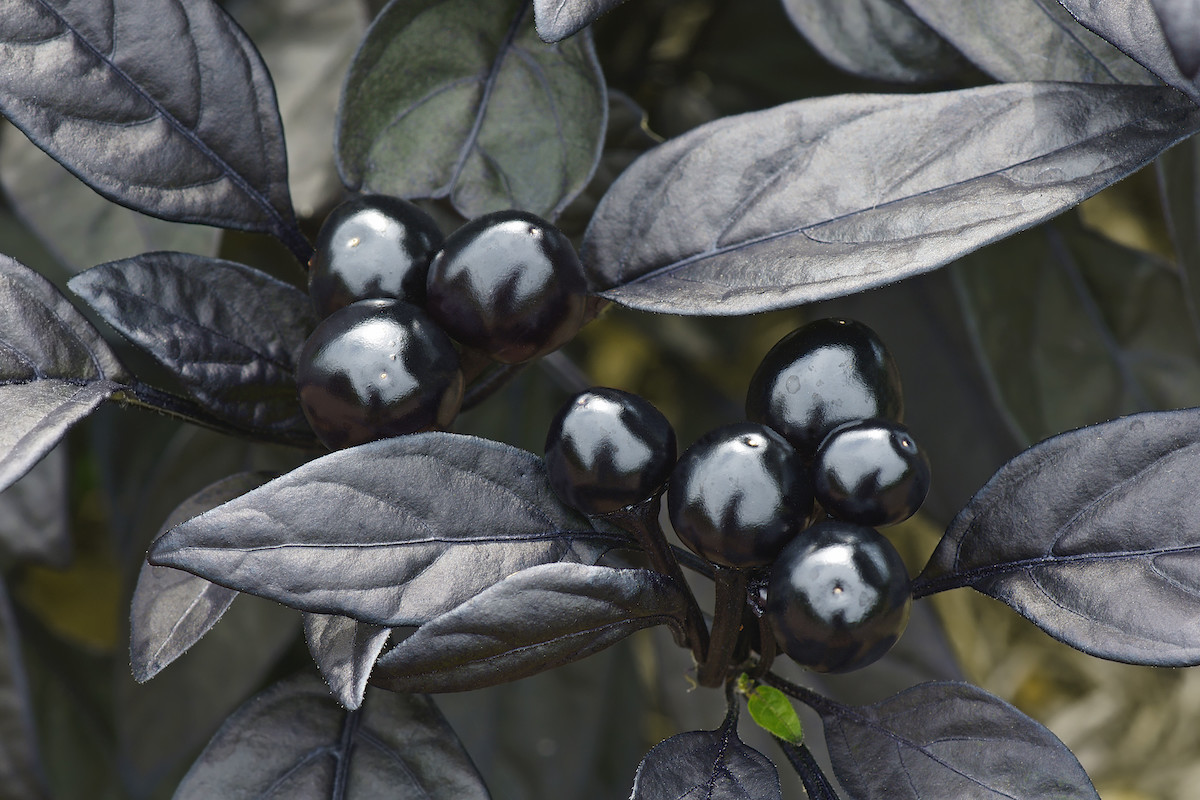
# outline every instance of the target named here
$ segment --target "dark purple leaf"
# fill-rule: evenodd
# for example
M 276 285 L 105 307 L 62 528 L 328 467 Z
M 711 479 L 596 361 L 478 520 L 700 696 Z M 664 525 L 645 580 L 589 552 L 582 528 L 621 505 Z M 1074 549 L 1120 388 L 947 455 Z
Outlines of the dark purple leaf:
M 669 624 L 679 631 L 686 606 L 684 594 L 670 579 L 654 571 L 559 563 L 534 566 L 506 578 L 455 609 L 428 622 L 381 658 L 371 683 L 396 692 L 438 692 L 472 690 L 522 678 L 575 661 L 606 648 L 635 631 L 658 624 Z
M 96 407 L 121 387 L 117 382 L 127 379 L 125 371 L 98 332 L 49 281 L 8 256 L 0 255 L 0 491 L 23 475 L 59 441 L 69 427 L 91 413 Z
M 1005 465 L 959 513 L 913 587 L 916 596 L 967 585 L 1005 602 L 1058 639 L 1095 656 L 1126 662 L 1164 666 L 1200 664 L 1200 558 L 1200 408 L 1139 414 L 1059 435 L 1032 447 Z
M 981 246 L 1049 218 L 1142 166 L 1164 149 L 1200 128 L 1200 109 L 1176 93 L 1164 88 L 1041 83 L 1003 85 L 927 95 L 852 95 L 805 100 L 712 122 L 653 149 L 633 164 L 606 194 L 587 232 L 582 256 L 590 277 L 605 298 L 639 309 L 672 313 L 731 315 L 780 308 L 860 291 L 939 267 Z
M 1009 704 L 970 684 L 940 682 L 920 684 L 872 706 L 850 707 L 827 701 L 814 706 L 822 716 L 828 749 L 839 781 L 854 800 L 1017 800 L 1100 800 L 1088 777 L 1072 753 L 1053 733 Z
M 182 253 L 159 252 L 98 266 L 70 280 L 69 287 L 115 328 L 171 371 L 209 411 L 241 428 L 269 432 L 300 443 L 316 444 L 299 405 L 294 373 L 299 352 L 317 320 L 307 293 L 242 264 Z
M 6 554 L 19 561 L 35 561 L 57 568 L 66 568 L 70 561 L 72 550 L 68 478 L 69 460 L 65 447 L 54 447 L 19 480 L 0 493 L 0 546 Z
M 283 239 L 299 257 L 310 251 L 296 227 L 287 187 L 283 135 L 270 76 L 254 46 L 232 19 L 212 0 L 136 0 L 120 3 L 81 3 L 64 0 L 3 0 L 0 4 L 0 111 L 44 150 L 104 196 L 135 209 L 168 219 L 271 233 Z
M 349 712 L 337 706 L 319 680 L 304 678 L 281 683 L 254 697 L 229 718 L 191 768 L 174 794 L 175 800 L 261 800 L 268 797 L 286 797 L 292 800 L 376 800 L 380 798 L 425 798 L 429 800 L 487 800 L 489 793 L 449 725 L 427 697 L 379 692 L 369 694 L 362 710 Z
M 717 731 L 693 731 L 675 735 L 652 748 L 639 766 L 635 778 L 630 800 L 773 800 L 782 797 L 777 770 L 773 763 L 761 753 L 741 742 L 736 733 L 736 714 L 731 714 Z
M 446 198 L 467 218 L 502 209 L 518 208 L 553 219 L 586 185 L 600 156 L 606 117 L 605 86 L 589 33 L 550 46 L 538 38 L 526 0 L 418 0 L 390 3 L 374 21 L 350 68 L 343 94 L 336 144 L 339 171 L 348 188 L 414 198 Z
M 537 33 L 546 42 L 557 42 L 579 32 L 601 16 L 626 1 L 624 0 L 533 0 L 533 4 Z
M 909 9 L 954 46 L 980 69 L 1001 82 L 1042 80 L 1116 84 L 1155 84 L 1153 76 L 1115 47 L 1078 24 L 1055 0 L 903 0 Z
M 5 800 L 45 800 L 49 794 L 38 751 L 29 687 L 22 658 L 19 633 L 5 584 L 0 579 L 0 782 Z
M 927 82 L 952 77 L 962 69 L 963 63 L 954 48 L 910 11 L 902 0 L 784 0 L 784 7 L 793 23 L 821 55 L 840 68 L 865 77 L 895 82 Z
M 131 603 L 130 622 L 131 626 L 130 657 L 134 677 L 139 683 L 147 681 L 185 652 L 211 630 L 230 606 L 238 593 L 181 570 L 144 564 L 141 568 Z M 265 483 L 271 476 L 265 473 L 241 473 L 217 482 L 185 500 L 165 521 L 159 535 L 173 527 Z
M 561 504 L 549 486 L 540 457 L 485 439 L 445 433 L 425 433 L 383 440 L 330 454 L 169 531 L 150 549 L 150 563 L 181 568 L 234 589 L 261 595 L 306 611 L 347 616 L 369 623 L 391 626 L 420 625 L 457 606 L 509 575 L 534 565 L 559 561 L 593 561 L 613 546 L 631 546 L 630 539 L 594 530 L 587 520 Z
M 313 659 L 338 701 L 346 708 L 352 710 L 360 707 L 371 671 L 390 634 L 390 629 L 365 623 L 344 616 L 306 613 L 304 617 L 304 631 Z
M 1194 0 L 1123 0 L 1119 2 L 1099 2 L 1095 0 L 1058 0 L 1083 26 L 1110 42 L 1171 86 L 1183 92 L 1195 101 L 1200 102 L 1200 74 L 1196 70 L 1200 63 L 1200 25 L 1197 21 L 1200 7 Z

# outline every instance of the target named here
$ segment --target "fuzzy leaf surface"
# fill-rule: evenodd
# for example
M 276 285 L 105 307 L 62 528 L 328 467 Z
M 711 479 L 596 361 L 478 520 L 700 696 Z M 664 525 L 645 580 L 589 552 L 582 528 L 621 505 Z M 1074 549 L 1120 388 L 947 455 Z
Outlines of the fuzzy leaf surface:
M 962 66 L 956 50 L 931 28 L 914 15 L 901 0 L 784 0 L 784 8 L 795 26 L 822 56 L 840 68 L 865 77 L 896 82 L 926 82 L 954 76 Z
M 556 42 L 578 33 L 601 16 L 626 1 L 624 0 L 533 0 L 536 29 L 540 37 L 547 42 Z
M 3 0 L 0 4 L 0 111 L 44 150 L 104 196 L 138 210 L 169 219 L 298 237 L 287 188 L 283 135 L 270 77 L 251 41 L 214 1 L 130 0 L 118 3 L 81 3 L 64 0 Z
M 1139 664 L 1179 666 L 1200 664 L 1200 632 L 1194 623 L 1200 610 L 1200 450 L 1200 408 L 1138 414 L 1058 435 L 1030 448 L 1002 467 L 952 522 L 913 589 L 916 596 L 967 585 L 1006 603 L 1061 641 L 1098 657 Z
M 759 312 L 857 292 L 937 268 L 977 248 L 1051 217 L 1140 167 L 1170 145 L 1200 128 L 1200 108 L 1166 88 L 1041 83 L 1001 85 L 926 95 L 850 95 L 805 100 L 709 123 L 651 150 L 632 165 L 608 191 L 588 229 L 581 255 L 591 280 L 605 298 L 637 309 L 670 313 L 727 315 Z
M 178 377 L 196 399 L 215 414 L 243 428 L 271 432 L 306 444 L 315 441 L 299 406 L 294 373 L 296 361 L 306 338 L 318 321 L 307 293 L 242 264 L 181 253 L 159 252 L 101 265 L 73 278 L 68 285 L 111 325 Z
M 1151 84 L 1155 82 L 1152 75 L 1111 44 L 1082 26 L 1054 0 L 903 0 L 913 12 L 954 46 L 980 69 L 1000 81 L 1061 81 L 1112 84 Z
M 185 652 L 216 624 L 238 595 L 236 591 L 212 583 L 185 571 L 142 563 L 131 603 L 131 631 L 130 652 L 133 674 L 138 683 L 147 681 Z M 195 516 L 262 485 L 271 477 L 264 473 L 241 473 L 217 482 L 187 499 L 168 517 L 159 534 Z
M 1103 2 L 1096 0 L 1058 0 L 1061 4 L 1084 26 L 1113 44 L 1168 84 L 1189 96 L 1193 101 L 1200 102 L 1200 26 L 1196 19 L 1200 6 L 1192 0 L 1125 0 L 1119 3 Z
M 781 790 L 777 771 L 773 763 L 761 753 L 745 744 L 737 737 L 735 720 L 728 720 L 719 730 L 685 732 L 671 737 L 652 748 L 638 767 L 630 800 L 771 800 L 781 798 Z
M 611 547 L 631 547 L 629 538 L 594 530 L 587 520 L 563 505 L 550 488 L 541 459 L 521 450 L 484 439 L 445 433 L 424 433 L 383 440 L 329 454 L 167 532 L 151 549 L 149 562 L 181 568 L 240 591 L 261 595 L 305 611 L 346 616 L 365 622 L 393 627 L 424 624 L 514 573 L 531 566 L 558 561 L 592 562 Z
M 418 797 L 430 800 L 487 800 L 490 794 L 445 719 L 426 696 L 373 692 L 362 711 L 347 712 L 334 702 L 322 682 L 308 678 L 281 682 L 250 700 L 228 720 L 193 765 L 174 795 L 175 800 L 207 800 L 218 797 L 230 800 L 260 800 L 267 797 L 286 797 L 298 800 L 372 800 L 384 797 Z
M 0 255 L 0 491 L 22 476 L 61 439 L 70 426 L 87 416 L 116 390 L 126 378 L 125 370 L 97 331 L 49 281 L 8 256 Z
M 1089 778 L 1072 753 L 1053 733 L 1009 704 L 970 684 L 947 682 L 923 683 L 871 706 L 851 707 L 830 703 L 819 708 L 826 734 L 826 741 L 837 778 L 854 800 L 938 800 L 951 797 L 963 800 L 1036 800 L 1053 797 L 1057 800 L 1099 800 Z
M 344 616 L 306 613 L 303 621 L 305 637 L 315 663 L 339 702 L 345 708 L 352 710 L 360 707 L 371 671 L 390 634 L 389 628 L 363 623 Z
M 464 691 L 515 680 L 566 664 L 602 650 L 637 630 L 659 624 L 673 625 L 679 631 L 687 603 L 677 585 L 659 573 L 643 569 L 623 569 L 567 563 L 537 565 L 512 575 L 453 610 L 431 620 L 381 658 L 372 682 L 391 691 L 412 692 Z
M 340 113 L 337 144 L 339 171 L 348 188 L 414 198 L 447 198 L 468 219 L 499 209 L 518 208 L 552 219 L 586 186 L 601 153 L 607 108 L 604 83 L 589 32 L 550 46 L 538 38 L 526 0 L 393 0 L 372 24 L 347 76 Z

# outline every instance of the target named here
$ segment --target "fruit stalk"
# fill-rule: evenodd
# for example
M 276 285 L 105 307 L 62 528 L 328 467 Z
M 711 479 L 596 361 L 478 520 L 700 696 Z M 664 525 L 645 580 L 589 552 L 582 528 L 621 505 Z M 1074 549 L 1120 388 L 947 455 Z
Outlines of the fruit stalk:
M 796 745 L 776 737 L 777 743 L 801 779 L 808 797 L 812 800 L 841 800 L 829 782 L 812 755 L 810 750 L 803 744 Z
M 741 633 L 743 616 L 746 603 L 747 577 L 745 571 L 737 568 L 718 567 L 716 573 L 714 609 L 712 635 L 706 659 L 699 664 L 697 681 L 701 686 L 716 687 L 724 683 L 731 658 Z

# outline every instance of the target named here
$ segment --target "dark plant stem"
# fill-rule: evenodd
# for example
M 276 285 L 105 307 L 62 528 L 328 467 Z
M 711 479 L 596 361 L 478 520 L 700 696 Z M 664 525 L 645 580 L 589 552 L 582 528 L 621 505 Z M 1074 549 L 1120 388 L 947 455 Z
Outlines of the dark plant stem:
M 760 677 L 760 681 L 781 691 L 808 706 L 823 716 L 828 715 L 842 717 L 853 710 L 812 690 L 793 683 L 772 672 L 767 672 Z
M 352 750 L 357 732 L 362 720 L 362 713 L 359 709 L 347 712 L 343 725 L 338 748 L 336 765 L 332 790 L 330 795 L 333 800 L 343 800 L 347 797 Z
M 724 683 L 742 628 L 743 614 L 746 603 L 747 577 L 743 570 L 719 566 L 716 571 L 716 583 L 712 635 L 707 657 L 699 666 L 697 681 L 701 686 L 716 687 Z
M 525 363 L 512 365 L 500 365 L 483 375 L 468 386 L 465 392 L 460 411 L 467 411 L 475 407 L 509 384 L 526 365 Z
M 772 629 L 765 615 L 758 617 L 760 645 L 759 650 L 760 656 L 759 660 L 749 674 L 753 679 L 759 679 L 768 672 L 773 663 L 774 658 L 777 652 L 777 645 L 773 629 Z
M 314 252 L 313 248 L 294 221 L 289 225 L 281 225 L 276 233 L 277 238 L 283 243 L 300 263 L 306 272 Z
M 807 747 L 802 743 L 798 745 L 776 738 L 776 741 L 799 776 L 810 800 L 841 800 Z
M 670 545 L 671 552 L 682 567 L 684 567 L 715 581 L 716 569 L 712 563 L 677 545 Z
M 697 664 L 704 664 L 710 651 L 709 633 L 700 609 L 658 521 L 661 505 L 661 495 L 657 494 L 642 503 L 607 514 L 604 518 L 634 536 L 649 558 L 654 568 L 674 580 L 685 595 L 687 604 L 684 623 L 686 637 Z

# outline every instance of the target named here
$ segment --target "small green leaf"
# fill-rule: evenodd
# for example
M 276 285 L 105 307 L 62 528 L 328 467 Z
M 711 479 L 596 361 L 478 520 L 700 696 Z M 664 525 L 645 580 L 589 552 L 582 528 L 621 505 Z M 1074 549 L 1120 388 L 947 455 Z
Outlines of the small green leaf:
M 747 708 L 754 722 L 775 736 L 793 744 L 800 744 L 803 739 L 802 725 L 794 708 L 784 693 L 770 686 L 759 685 L 748 693 Z

